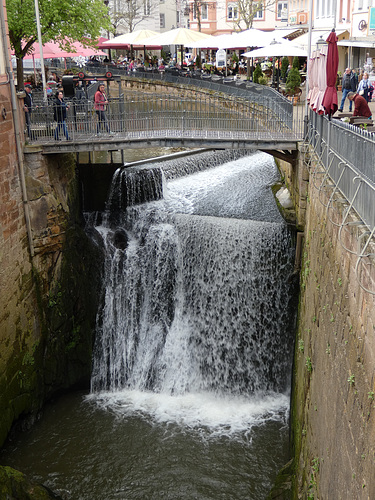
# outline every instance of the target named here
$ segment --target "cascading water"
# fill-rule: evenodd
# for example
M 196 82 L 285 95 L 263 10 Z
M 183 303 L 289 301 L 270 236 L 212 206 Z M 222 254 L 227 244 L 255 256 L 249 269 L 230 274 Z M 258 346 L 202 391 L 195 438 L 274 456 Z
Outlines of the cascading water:
M 137 401 L 141 392 L 142 411 L 146 405 L 155 418 L 158 412 L 155 395 L 184 399 L 192 394 L 217 400 L 219 405 L 225 404 L 225 398 L 247 398 L 268 401 L 272 407 L 278 394 L 282 397 L 288 387 L 291 361 L 293 315 L 290 308 L 291 287 L 289 278 L 293 269 L 293 253 L 290 234 L 277 209 L 269 186 L 279 178 L 273 163 L 265 154 L 255 154 L 187 177 L 164 180 L 177 174 L 178 168 L 162 164 L 149 168 L 123 169 L 115 175 L 106 222 L 96 229 L 101 233 L 105 246 L 105 291 L 103 307 L 99 314 L 92 382 L 93 393 L 107 392 L 119 400 L 120 394 L 137 409 Z M 134 205 L 140 191 L 134 177 L 160 180 L 164 174 L 163 196 L 154 184 L 149 192 L 157 201 Z M 149 200 L 150 196 L 142 192 L 141 199 Z M 136 198 L 130 188 L 136 184 Z M 111 215 L 114 211 L 116 215 L 116 226 Z M 144 402 L 148 396 L 151 406 Z M 130 192 L 124 194 L 124 185 Z
M 98 315 L 91 395 L 68 394 L 45 410 L 44 416 L 30 432 L 11 443 L 11 449 L 0 453 L 6 462 L 48 486 L 66 500 L 263 500 L 268 493 L 277 472 L 288 460 L 288 414 L 294 316 L 292 301 L 293 250 L 290 232 L 277 209 L 269 186 L 279 179 L 273 160 L 263 152 L 244 157 L 244 152 L 227 151 L 205 153 L 145 167 L 119 170 L 114 177 L 106 213 L 87 220 L 98 220 L 89 229 L 94 243 L 104 247 L 105 261 L 102 306 Z

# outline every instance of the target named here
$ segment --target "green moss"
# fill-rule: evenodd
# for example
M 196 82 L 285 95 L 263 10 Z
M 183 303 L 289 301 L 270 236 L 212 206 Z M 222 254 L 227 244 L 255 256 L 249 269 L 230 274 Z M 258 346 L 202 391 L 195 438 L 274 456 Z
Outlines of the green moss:
M 34 500 L 49 500 L 53 499 L 57 500 L 61 498 L 42 485 L 33 482 L 27 479 L 27 477 L 22 473 L 10 467 L 0 467 L 0 499 Z
M 290 500 L 292 493 L 292 483 L 294 472 L 294 465 L 293 460 L 290 460 L 279 472 L 276 478 L 274 485 L 266 499 L 267 500 Z

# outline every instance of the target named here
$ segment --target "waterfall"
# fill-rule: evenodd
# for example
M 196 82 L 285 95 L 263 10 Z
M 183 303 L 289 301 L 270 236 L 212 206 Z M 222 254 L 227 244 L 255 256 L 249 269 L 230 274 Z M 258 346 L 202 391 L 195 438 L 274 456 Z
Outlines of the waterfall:
M 107 216 L 101 226 L 96 226 L 105 247 L 105 273 L 103 293 L 103 305 L 98 314 L 92 381 L 92 392 L 127 390 L 179 397 L 190 394 L 207 394 L 219 397 L 249 397 L 284 392 L 289 385 L 293 332 L 290 276 L 293 270 L 292 238 L 289 230 L 279 214 L 269 186 L 279 178 L 271 157 L 262 153 L 249 156 L 238 155 L 234 161 L 219 166 L 214 156 L 214 168 L 207 169 L 207 154 L 197 159 L 203 167 L 193 167 L 194 175 L 173 179 L 179 166 L 157 165 L 148 168 L 147 178 L 155 179 L 148 196 L 135 180 L 138 172 L 121 170 L 114 176 Z M 109 215 L 114 206 L 117 213 L 115 222 Z M 138 174 L 144 180 L 144 168 Z M 125 197 L 126 203 L 118 202 Z

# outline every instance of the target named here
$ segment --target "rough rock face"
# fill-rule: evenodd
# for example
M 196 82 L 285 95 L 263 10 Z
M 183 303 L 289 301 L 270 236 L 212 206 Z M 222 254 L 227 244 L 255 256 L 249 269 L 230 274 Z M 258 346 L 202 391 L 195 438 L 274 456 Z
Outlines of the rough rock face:
M 5 500 L 61 500 L 61 498 L 44 486 L 30 481 L 24 474 L 9 467 L 0 467 L 0 498 Z
M 88 386 L 91 369 L 92 334 L 94 327 L 98 296 L 97 290 L 100 271 L 100 250 L 93 247 L 84 232 L 80 209 L 74 155 L 43 156 L 36 151 L 25 155 L 25 173 L 34 257 L 30 257 L 28 241 L 22 209 L 22 196 L 16 168 L 10 174 L 7 196 L 18 207 L 18 211 L 7 211 L 8 229 L 7 238 L 0 239 L 0 261 L 3 272 L 0 281 L 0 446 L 4 441 L 13 424 L 22 416 L 22 427 L 31 422 L 46 400 L 54 393 L 78 384 Z
M 342 202 L 341 194 L 331 199 L 333 188 L 329 181 L 324 183 L 325 175 L 315 164 L 309 186 L 305 185 L 306 167 L 302 158 L 295 168 L 283 169 L 296 204 L 305 198 L 307 208 L 305 221 L 300 280 L 301 289 L 294 365 L 291 416 L 291 431 L 294 461 L 290 469 L 293 486 L 290 498 L 311 498 L 368 500 L 375 498 L 374 463 L 375 433 L 375 382 L 374 377 L 375 355 L 375 286 L 374 245 L 370 244 L 365 253 L 363 249 L 369 233 L 354 211 L 350 211 L 344 225 L 348 204 Z

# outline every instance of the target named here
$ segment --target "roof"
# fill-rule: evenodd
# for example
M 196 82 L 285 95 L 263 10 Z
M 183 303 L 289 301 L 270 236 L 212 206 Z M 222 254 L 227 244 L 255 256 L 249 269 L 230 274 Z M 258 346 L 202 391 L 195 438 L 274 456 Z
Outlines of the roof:
M 313 30 L 311 34 L 311 45 L 314 51 L 317 43 L 321 36 L 325 42 L 332 30 Z M 309 31 L 296 38 L 291 42 L 299 47 L 303 48 L 306 50 L 308 49 L 309 37 Z M 349 36 L 349 32 L 346 30 L 335 30 L 337 36 L 341 41 L 345 36 Z
M 375 38 L 373 37 L 372 37 L 367 40 L 342 40 L 338 42 L 339 47 L 340 46 L 352 47 L 365 48 L 375 48 Z

